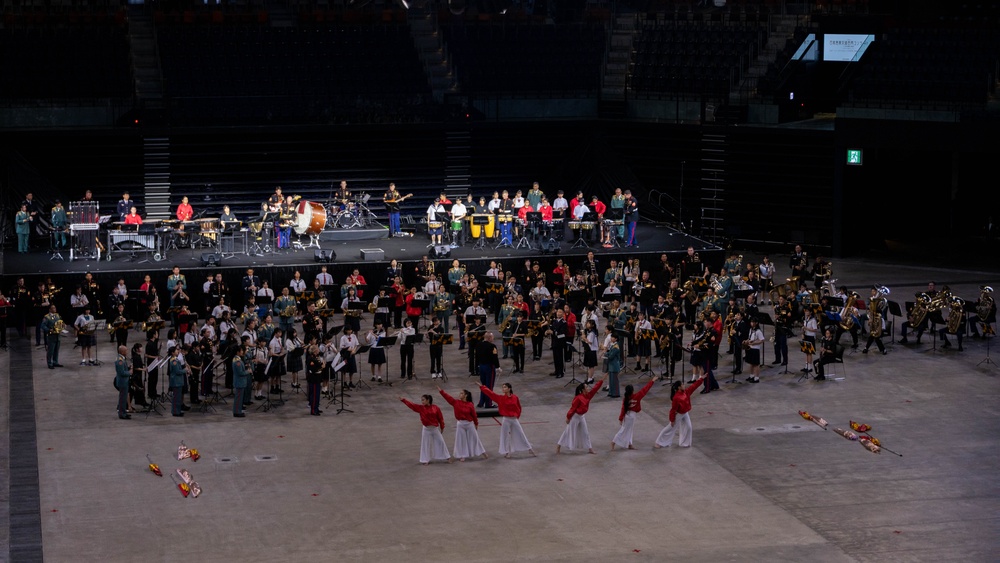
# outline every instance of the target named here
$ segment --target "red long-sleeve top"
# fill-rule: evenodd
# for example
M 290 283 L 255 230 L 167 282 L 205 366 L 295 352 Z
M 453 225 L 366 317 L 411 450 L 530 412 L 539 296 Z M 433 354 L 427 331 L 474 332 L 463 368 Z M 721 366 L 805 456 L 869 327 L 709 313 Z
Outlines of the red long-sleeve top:
M 619 420 L 621 422 L 623 421 L 627 411 L 641 412 L 641 400 L 648 392 L 652 388 L 654 381 L 650 380 L 642 389 L 632 395 L 630 402 L 627 408 L 623 403 L 620 413 Z
M 454 409 L 454 413 L 456 420 L 460 421 L 465 420 L 473 422 L 478 428 L 478 418 L 475 404 L 469 401 L 464 401 L 456 399 L 443 390 L 439 390 L 442 396 Z
M 428 405 L 416 404 L 404 398 L 400 400 L 412 410 L 419 414 L 422 425 L 430 427 L 437 426 L 443 431 L 445 427 L 445 424 L 442 412 L 436 405 Z
M 670 423 L 674 423 L 676 414 L 685 414 L 691 410 L 691 403 L 690 398 L 693 393 L 705 380 L 703 377 L 684 389 L 679 389 L 673 396 L 669 418 Z
M 538 211 L 541 212 L 543 221 L 551 222 L 553 219 L 553 210 L 551 206 L 546 204 L 547 205 L 540 205 Z
M 588 412 L 590 402 L 600 388 L 603 382 L 603 379 L 597 382 L 591 389 L 590 391 L 575 396 L 566 417 L 568 422 L 574 414 L 579 414 L 582 416 Z
M 415 296 L 414 294 L 410 294 L 405 297 L 406 311 L 407 316 L 422 316 L 423 310 L 419 307 L 411 305 Z
M 480 390 L 497 403 L 500 416 L 507 417 L 519 418 L 521 413 L 521 406 L 518 397 L 512 394 L 510 396 L 502 395 L 496 393 L 484 385 L 480 385 Z

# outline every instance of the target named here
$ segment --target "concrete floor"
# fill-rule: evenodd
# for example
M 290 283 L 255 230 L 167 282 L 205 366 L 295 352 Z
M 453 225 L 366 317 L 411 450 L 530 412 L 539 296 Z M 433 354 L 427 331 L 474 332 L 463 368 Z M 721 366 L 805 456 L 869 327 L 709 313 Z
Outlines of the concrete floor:
M 482 418 L 479 430 L 491 459 L 422 466 L 418 463 L 420 422 L 398 399 L 436 391 L 431 379 L 354 392 L 347 405 L 355 412 L 309 417 L 304 397 L 292 395 L 286 405 L 267 413 L 250 410 L 246 419 L 234 419 L 225 405 L 215 413 L 116 419 L 111 344 L 99 342 L 102 367 L 78 367 L 78 352 L 64 344 L 61 370 L 46 370 L 43 350 L 30 351 L 34 372 L 43 553 L 46 561 L 263 561 L 267 560 L 456 561 L 542 560 L 547 561 L 673 560 L 698 561 L 995 561 L 1000 559 L 1000 436 L 998 368 L 978 365 L 986 356 L 985 341 L 967 340 L 964 351 L 932 351 L 928 334 L 921 346 L 893 346 L 888 356 L 848 354 L 836 380 L 819 383 L 765 368 L 760 385 L 723 384 L 722 391 L 693 398 L 694 447 L 651 450 L 669 410 L 669 389 L 656 385 L 637 422 L 634 451 L 609 450 L 621 403 L 598 394 L 587 416 L 597 455 L 553 453 L 574 388 L 551 378 L 551 355 L 528 365 L 527 373 L 499 379 L 512 382 L 523 406 L 522 423 L 539 456 L 498 457 L 499 422 Z M 885 282 L 901 304 L 933 278 L 967 299 L 976 299 L 981 282 L 998 286 L 996 275 L 842 261 L 836 263 L 835 277 L 857 289 Z M 851 419 L 871 423 L 884 445 L 904 455 L 876 454 L 798 417 L 801 408 L 844 428 Z M 183 498 L 168 478 L 158 478 L 145 469 L 147 452 L 167 471 L 186 467 L 205 490 L 201 498 Z M 446 352 L 450 391 L 476 388 L 465 374 L 467 362 L 454 346 Z M 202 453 L 200 462 L 176 461 L 176 448 L 182 440 Z M 454 421 L 448 406 L 439 400 L 447 417 L 446 443 L 453 445 Z M 794 338 L 790 369 L 799 370 L 803 362 Z M 428 366 L 426 347 L 417 349 L 417 371 Z M 720 381 L 729 374 L 731 356 L 720 362 Z M 390 373 L 398 373 L 398 354 L 390 353 Z M 0 430 L 7 431 L 6 400 Z

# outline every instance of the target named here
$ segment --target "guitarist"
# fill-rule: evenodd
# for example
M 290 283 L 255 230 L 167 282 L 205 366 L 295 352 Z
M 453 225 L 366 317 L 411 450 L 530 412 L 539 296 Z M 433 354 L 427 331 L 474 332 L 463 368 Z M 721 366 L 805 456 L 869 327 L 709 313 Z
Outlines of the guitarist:
M 386 206 L 389 217 L 389 237 L 400 236 L 400 210 L 399 203 L 411 195 L 404 196 L 400 196 L 394 183 L 390 183 L 389 189 L 384 196 L 384 202 Z

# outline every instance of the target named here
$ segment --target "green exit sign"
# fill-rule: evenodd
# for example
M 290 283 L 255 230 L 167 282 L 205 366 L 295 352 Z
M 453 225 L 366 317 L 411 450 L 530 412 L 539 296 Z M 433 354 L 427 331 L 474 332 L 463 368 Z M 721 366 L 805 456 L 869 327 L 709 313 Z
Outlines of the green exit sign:
M 861 166 L 863 162 L 863 153 L 861 149 L 847 149 L 847 164 L 850 165 Z

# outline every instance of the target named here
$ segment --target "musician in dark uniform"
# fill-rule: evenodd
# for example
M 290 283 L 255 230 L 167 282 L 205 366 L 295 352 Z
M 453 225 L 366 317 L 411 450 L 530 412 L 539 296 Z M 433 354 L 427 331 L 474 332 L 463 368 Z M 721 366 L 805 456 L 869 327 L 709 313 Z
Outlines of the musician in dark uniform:
M 476 349 L 477 366 L 481 384 L 491 390 L 494 386 L 496 375 L 500 370 L 500 361 L 496 347 L 493 342 L 494 338 L 492 332 L 487 332 L 484 336 L 483 340 L 477 344 Z M 492 400 L 482 392 L 477 406 L 480 408 L 493 408 Z
M 169 388 L 172 394 L 171 411 L 172 416 L 180 417 L 184 415 L 184 411 L 190 409 L 183 403 L 183 392 L 186 376 L 185 366 L 178 357 L 179 351 L 179 347 L 175 346 L 167 350 L 170 357 L 167 364 L 168 368 Z
M 232 362 L 234 395 L 233 402 L 233 416 L 241 418 L 246 416 L 243 411 L 247 389 L 250 385 L 251 372 L 251 368 L 246 365 L 244 358 L 248 352 L 244 345 L 233 358 Z
M 134 202 L 130 200 L 130 194 L 126 192 L 122 194 L 122 199 L 117 203 L 116 210 L 119 221 L 124 222 L 126 217 L 129 213 Z
M 800 281 L 808 281 L 810 275 L 807 269 L 808 263 L 806 254 L 803 250 L 801 245 L 796 245 L 794 252 L 791 257 L 789 263 L 791 271 L 791 276 L 800 278 Z
M 114 382 L 115 386 L 119 393 L 117 411 L 119 419 L 129 419 L 132 417 L 128 413 L 128 400 L 129 384 L 131 373 L 128 365 L 127 356 L 127 346 L 119 346 L 115 366 L 116 373 Z
M 552 322 L 551 329 L 551 345 L 554 362 L 554 371 L 551 375 L 560 378 L 564 377 L 564 372 L 565 352 L 564 348 L 567 340 L 568 328 L 567 323 L 564 317 L 564 313 L 561 309 L 556 311 L 556 317 Z
M 310 415 L 319 416 L 323 411 L 319 409 L 320 404 L 322 376 L 325 365 L 324 361 L 317 345 L 313 344 L 307 349 L 306 376 L 308 391 L 307 396 L 310 409 Z
M 788 353 L 787 338 L 791 330 L 792 316 L 792 309 L 790 304 L 786 301 L 784 296 L 779 296 L 778 303 L 774 306 L 775 320 L 774 347 L 775 360 L 771 363 L 774 365 L 786 365 L 788 360 Z
M 820 357 L 814 361 L 815 370 L 817 374 L 813 379 L 822 381 L 826 379 L 824 373 L 823 366 L 833 362 L 836 357 L 836 340 L 834 337 L 833 329 L 828 327 L 825 332 L 825 335 L 822 341 L 820 353 Z
M 743 355 L 742 344 L 749 338 L 750 328 L 750 324 L 744 319 L 742 310 L 737 309 L 733 312 L 734 316 L 734 320 L 731 327 L 732 333 L 731 342 L 734 356 L 733 373 L 735 375 L 741 374 L 743 369 Z
M 389 189 L 383 197 L 389 218 L 389 237 L 398 236 L 401 230 L 400 223 L 400 208 L 399 204 L 401 197 L 394 183 L 390 183 Z M 342 182 L 342 188 L 346 190 L 346 182 Z
M 288 248 L 291 246 L 290 239 L 292 228 L 296 221 L 297 217 L 297 211 L 292 196 L 288 196 L 283 204 L 281 204 L 279 211 L 278 236 L 278 248 Z
M 923 332 L 927 329 L 928 323 L 928 315 L 925 315 L 921 322 L 917 326 L 913 326 L 909 319 L 904 322 L 901 326 L 902 338 L 897 342 L 900 344 L 908 344 L 907 331 L 908 327 L 916 332 L 916 340 L 919 345 Z M 929 298 L 933 299 L 937 294 L 936 286 L 935 282 L 928 282 L 926 293 Z M 908 313 L 912 312 L 912 308 L 909 312 Z

